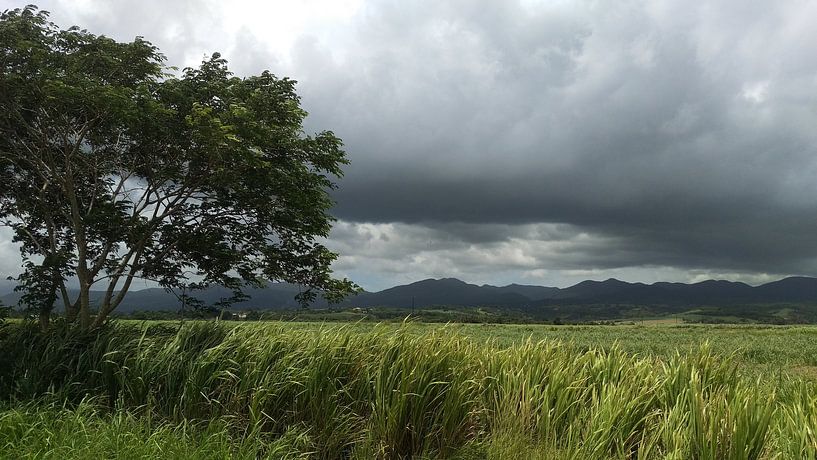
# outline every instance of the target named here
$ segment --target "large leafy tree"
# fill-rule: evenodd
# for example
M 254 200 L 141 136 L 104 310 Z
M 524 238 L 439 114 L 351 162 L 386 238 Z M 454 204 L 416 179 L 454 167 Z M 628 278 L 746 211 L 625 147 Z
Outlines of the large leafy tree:
M 307 285 L 307 299 L 317 288 L 331 298 L 343 296 L 354 288 L 350 281 L 332 279 L 330 264 L 336 256 L 319 242 L 331 229 L 329 190 L 347 162 L 340 140 L 329 131 L 307 136 L 301 127 L 306 113 L 301 109 L 293 80 L 265 73 L 247 78 L 234 77 L 218 54 L 177 76 L 170 75 L 157 48 L 141 38 L 123 43 L 76 28 L 62 30 L 48 20 L 48 13 L 31 7 L 3 12 L 0 21 L 0 216 L 13 230 L 25 261 L 20 283 L 29 304 L 37 305 L 44 320 L 58 298 L 63 302 L 68 320 L 86 328 L 101 325 L 123 299 L 135 278 L 151 279 L 168 288 L 189 282 L 192 275 L 198 284 L 218 283 L 238 290 L 244 285 L 279 280 Z M 92 288 L 106 292 L 93 316 L 90 295 Z M 65 285 L 74 279 L 80 289 L 73 299 Z

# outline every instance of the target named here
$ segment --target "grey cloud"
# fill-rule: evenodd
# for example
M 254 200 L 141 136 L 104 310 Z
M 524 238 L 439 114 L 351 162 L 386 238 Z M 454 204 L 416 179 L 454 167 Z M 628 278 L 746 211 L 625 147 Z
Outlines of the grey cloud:
M 496 284 L 519 282 L 566 286 L 588 278 L 597 279 L 616 277 L 633 281 L 675 281 L 692 282 L 714 277 L 758 283 L 780 278 L 788 272 L 703 269 L 686 269 L 661 262 L 667 255 L 654 254 L 634 242 L 599 234 L 588 233 L 564 224 L 530 224 L 510 226 L 504 232 L 496 225 L 470 224 L 471 228 L 485 227 L 485 235 L 493 233 L 497 238 L 480 238 L 465 242 L 456 225 L 433 228 L 423 225 L 391 223 L 387 224 L 356 223 L 341 221 L 335 226 L 328 244 L 342 255 L 335 266 L 339 274 L 359 280 L 366 289 L 381 289 L 399 282 L 410 282 L 421 278 L 455 276 L 470 282 Z M 622 260 L 630 262 L 623 266 Z
M 380 8 L 355 30 L 360 54 L 333 64 L 333 72 L 308 72 L 313 62 L 307 57 L 295 66 L 313 78 L 303 80 L 307 104 L 321 108 L 315 123 L 335 127 L 348 144 L 354 164 L 337 195 L 339 217 L 356 221 L 415 223 L 436 228 L 454 223 L 519 225 L 540 222 L 560 222 L 610 237 L 601 266 L 611 268 L 649 264 L 814 273 L 817 250 L 813 172 L 817 166 L 817 68 L 814 30 L 801 19 L 816 7 L 802 4 L 639 2 L 625 4 L 571 4 L 563 10 L 531 15 L 516 3 L 492 4 L 487 8 L 415 6 L 433 11 L 430 15 Z M 345 86 L 333 88 L 329 81 L 339 75 Z
M 246 27 L 227 34 L 217 2 L 124 2 L 77 9 L 60 2 L 43 5 L 61 20 L 124 39 L 140 34 L 157 43 L 173 63 L 193 64 L 203 54 L 222 49 L 239 75 L 265 69 L 296 78 L 309 116 L 307 130 L 332 129 L 345 141 L 352 163 L 336 194 L 335 214 L 342 220 L 329 240 L 343 254 L 337 269 L 376 284 L 418 276 L 470 276 L 472 280 L 525 278 L 619 275 L 647 279 L 655 272 L 680 281 L 708 275 L 759 281 L 776 274 L 817 274 L 817 60 L 816 4 L 792 1 L 681 2 L 676 0 L 621 2 L 426 2 L 373 1 L 330 32 L 322 29 L 304 30 L 285 55 L 272 49 L 259 30 Z
M 4 227 L 0 227 L 0 287 L 4 286 L 2 283 L 7 277 L 16 275 L 20 271 L 21 259 L 16 245 L 11 242 L 14 233 L 8 228 Z
M 160 50 L 168 59 L 169 65 L 182 67 L 198 63 L 204 57 L 223 48 L 212 46 L 222 44 L 232 38 L 221 31 L 220 22 L 214 3 L 209 1 L 183 0 L 169 2 L 159 1 L 121 0 L 114 2 L 77 2 L 69 0 L 47 0 L 37 3 L 41 8 L 52 13 L 52 20 L 62 26 L 77 25 L 87 29 L 93 33 L 106 35 L 121 40 L 131 40 L 136 36 L 142 36 L 149 41 L 160 46 Z M 18 4 L 9 7 L 23 6 Z

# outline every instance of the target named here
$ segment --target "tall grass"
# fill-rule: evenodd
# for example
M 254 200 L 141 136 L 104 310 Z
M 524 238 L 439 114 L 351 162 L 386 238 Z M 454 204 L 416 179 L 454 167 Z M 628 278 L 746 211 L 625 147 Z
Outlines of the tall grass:
M 90 335 L 55 331 L 46 337 L 25 326 L 15 326 L 2 340 L 5 361 L 0 369 L 0 393 L 12 402 L 46 398 L 76 408 L 73 412 L 49 409 L 55 420 L 110 417 L 142 436 L 177 436 L 178 431 L 223 433 L 212 450 L 250 458 L 272 456 L 271 452 L 301 453 L 316 458 L 505 458 L 523 455 L 529 458 L 715 459 L 814 458 L 817 447 L 817 396 L 812 385 L 781 376 L 772 381 L 743 376 L 731 360 L 717 357 L 704 345 L 697 353 L 678 354 L 666 360 L 629 354 L 616 347 L 608 350 L 581 350 L 567 343 L 529 341 L 507 348 L 477 343 L 442 329 L 422 335 L 384 329 L 358 334 L 338 326 L 307 333 L 282 327 L 274 330 L 246 327 L 230 329 L 211 323 L 190 323 L 177 330 L 115 325 Z M 33 441 L 13 429 L 2 443 L 19 446 Z M 0 416 L 0 427 L 15 425 L 8 417 L 35 417 L 26 405 L 21 415 Z M 186 434 L 187 442 L 206 442 Z M 34 421 L 46 427 L 51 420 Z
M 215 420 L 204 423 L 183 422 L 176 424 L 135 415 L 126 411 L 107 413 L 101 411 L 99 402 L 86 400 L 71 408 L 52 403 L 19 405 L 13 409 L 0 410 L 0 458 L 16 459 L 29 458 L 64 460 L 84 460 L 97 458 L 114 459 L 224 459 L 228 458 L 252 460 L 259 458 L 292 459 L 308 458 L 311 447 L 308 434 L 294 429 L 277 438 L 264 438 L 260 436 L 235 436 L 227 422 Z

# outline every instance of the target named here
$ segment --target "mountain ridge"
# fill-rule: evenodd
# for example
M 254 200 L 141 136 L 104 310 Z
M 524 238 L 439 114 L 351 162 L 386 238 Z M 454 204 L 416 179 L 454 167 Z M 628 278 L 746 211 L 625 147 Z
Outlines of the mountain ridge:
M 693 283 L 656 282 L 651 284 L 627 282 L 612 278 L 602 281 L 586 280 L 565 288 L 518 284 L 514 283 L 503 286 L 469 284 L 456 278 L 426 279 L 373 292 L 362 292 L 343 301 L 338 306 L 417 308 L 442 305 L 475 307 L 486 306 L 528 309 L 556 305 L 589 305 L 598 304 L 663 305 L 672 307 L 713 305 L 804 304 L 817 304 L 817 277 L 794 276 L 756 286 L 740 282 L 721 280 L 709 280 Z M 272 283 L 265 288 L 246 289 L 250 299 L 236 304 L 237 309 L 291 309 L 300 307 L 294 297 L 300 290 L 299 286 L 285 283 Z M 147 288 L 129 292 L 118 311 L 125 312 L 137 310 L 175 310 L 181 307 L 177 296 L 161 288 Z M 193 294 L 208 306 L 230 295 L 225 288 L 216 286 Z M 0 296 L 0 301 L 7 305 L 16 305 L 20 294 L 11 292 Z M 330 305 L 320 297 L 311 307 L 324 308 Z M 92 301 L 97 301 L 102 295 L 101 291 L 92 291 Z

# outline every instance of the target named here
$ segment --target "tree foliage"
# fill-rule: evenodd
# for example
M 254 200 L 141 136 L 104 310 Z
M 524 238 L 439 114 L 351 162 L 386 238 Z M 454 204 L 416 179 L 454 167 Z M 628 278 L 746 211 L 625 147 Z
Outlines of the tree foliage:
M 20 282 L 29 302 L 46 314 L 57 299 L 62 299 L 68 319 L 84 326 L 100 325 L 122 300 L 135 279 L 146 278 L 170 288 L 189 282 L 189 272 L 201 284 L 219 283 L 239 291 L 242 285 L 274 280 L 308 285 L 306 300 L 319 288 L 330 298 L 342 296 L 355 288 L 350 281 L 332 279 L 330 265 L 336 256 L 319 242 L 331 230 L 329 191 L 347 163 L 340 139 L 330 132 L 305 135 L 302 124 L 306 114 L 295 91 L 295 81 L 266 72 L 241 79 L 231 74 L 219 53 L 174 77 L 157 48 L 140 37 L 124 44 L 74 27 L 64 30 L 49 21 L 47 13 L 31 6 L 2 13 L 0 26 L 0 218 L 13 229 L 26 264 Z M 105 291 L 96 316 L 91 316 L 90 289 Z M 65 283 L 75 278 L 80 292 L 72 299 Z

